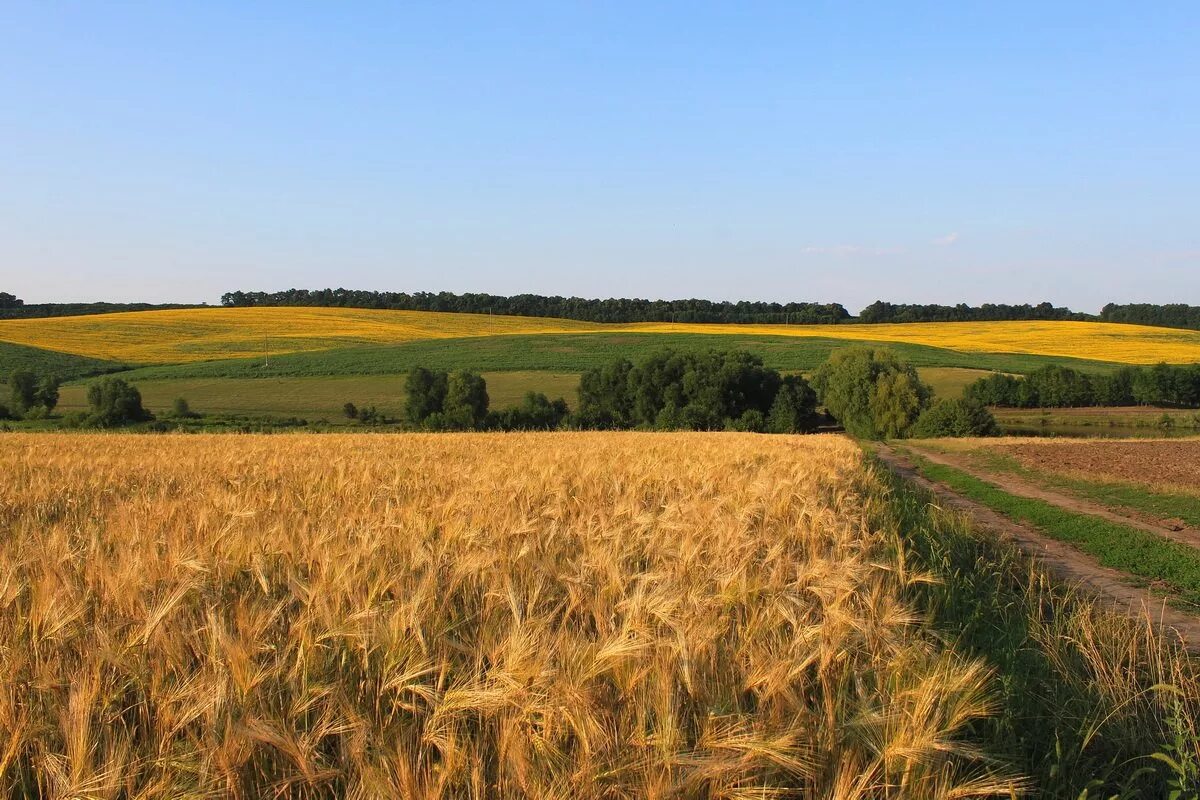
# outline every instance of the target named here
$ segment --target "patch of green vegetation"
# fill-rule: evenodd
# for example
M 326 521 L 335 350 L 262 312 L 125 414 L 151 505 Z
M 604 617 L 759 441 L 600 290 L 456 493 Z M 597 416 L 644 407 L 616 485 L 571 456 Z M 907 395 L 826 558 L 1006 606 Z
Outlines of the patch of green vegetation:
M 1173 588 L 1172 601 L 1181 601 L 1193 607 L 1200 607 L 1200 551 L 1177 542 L 1165 539 L 1144 531 L 1088 515 L 1068 511 L 1040 500 L 1015 496 L 958 469 L 930 462 L 919 457 L 914 459 L 920 471 L 928 478 L 1017 521 L 1031 524 L 1052 538 L 1069 543 L 1095 557 L 1104 566 L 1119 570 L 1144 581 L 1162 581 Z
M 416 365 L 438 370 L 583 372 L 604 365 L 621 356 L 637 362 L 666 347 L 691 352 L 716 350 L 745 350 L 761 357 L 767 366 L 783 371 L 810 371 L 821 365 L 832 351 L 856 344 L 868 344 L 893 350 L 898 356 L 918 367 L 955 367 L 1024 373 L 1052 363 L 1073 364 L 1084 369 L 1107 371 L 1116 365 L 1100 362 L 1029 355 L 970 353 L 912 344 L 853 342 L 841 339 L 728 334 L 599 333 L 511 335 L 414 341 L 397 345 L 372 345 L 272 356 L 265 365 L 263 358 L 222 360 L 137 369 L 129 376 L 133 380 L 212 377 L 277 377 L 282 376 L 403 374 Z
M 1098 613 L 1087 599 L 1067 586 L 1046 579 L 1015 546 L 975 529 L 959 515 L 940 510 L 929 492 L 919 490 L 882 468 L 876 472 L 887 501 L 875 507 L 875 528 L 896 531 L 910 566 L 937 579 L 912 583 L 912 603 L 964 656 L 981 659 L 995 670 L 999 713 L 975 723 L 976 735 L 996 752 L 1012 758 L 1018 769 L 1033 780 L 1034 795 L 1045 797 L 1166 797 L 1188 778 L 1154 755 L 1168 750 L 1180 723 L 1190 727 L 1191 710 L 1160 701 L 1162 677 L 1147 666 L 1184 656 L 1164 640 L 1154 640 L 1170 655 L 1148 650 L 1127 622 L 1115 615 Z M 1103 689 L 1107 676 L 1114 671 L 1131 680 L 1126 696 Z
M 405 401 L 405 375 L 363 375 L 250 378 L 184 378 L 157 380 L 134 379 L 137 373 L 131 372 L 121 376 L 137 385 L 146 407 L 161 417 L 169 412 L 177 398 L 185 398 L 193 411 L 209 416 L 249 415 L 274 419 L 297 417 L 312 420 L 326 420 L 335 425 L 355 424 L 344 417 L 343 406 L 349 401 L 362 408 L 375 407 L 381 414 L 401 418 Z M 541 392 L 552 398 L 563 397 L 571 405 L 575 404 L 578 375 L 547 372 L 523 371 L 518 372 L 484 373 L 492 409 L 498 409 L 518 404 L 527 392 Z M 66 413 L 87 408 L 87 383 L 78 383 L 62 387 L 58 409 Z
M 15 370 L 28 370 L 41 375 L 56 375 L 65 381 L 128 369 L 127 365 L 115 362 L 75 355 L 23 345 L 0 341 L 0 382 L 4 381 Z
M 1118 512 L 1139 512 L 1160 519 L 1179 519 L 1191 525 L 1200 526 L 1200 497 L 1179 493 L 1163 493 L 1146 486 L 1129 483 L 1085 480 L 1027 467 L 1012 457 L 1001 453 L 980 450 L 973 453 L 985 468 L 1011 474 L 1070 493 L 1080 498 L 1096 502 Z

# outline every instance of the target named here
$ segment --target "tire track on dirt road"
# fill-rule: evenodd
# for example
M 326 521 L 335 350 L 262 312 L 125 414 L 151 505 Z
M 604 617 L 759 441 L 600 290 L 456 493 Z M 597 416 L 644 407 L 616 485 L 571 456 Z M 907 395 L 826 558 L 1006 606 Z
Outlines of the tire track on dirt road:
M 963 513 L 978 527 L 1013 543 L 1025 554 L 1037 560 L 1041 566 L 1057 580 L 1082 587 L 1104 605 L 1139 621 L 1148 622 L 1161 629 L 1173 631 L 1190 651 L 1200 653 L 1200 618 L 1170 607 L 1163 598 L 1130 583 L 1131 575 L 1102 566 L 1099 562 L 1068 544 L 1049 537 L 1033 527 L 1019 523 L 924 477 L 909 459 L 886 444 L 876 443 L 873 452 L 885 466 L 904 479 L 932 493 L 942 506 Z

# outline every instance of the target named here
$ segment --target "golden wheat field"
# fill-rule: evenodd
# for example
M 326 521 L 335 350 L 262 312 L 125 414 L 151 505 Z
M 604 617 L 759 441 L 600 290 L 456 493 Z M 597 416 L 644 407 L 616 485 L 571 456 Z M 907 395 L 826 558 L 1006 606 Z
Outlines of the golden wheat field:
M 1200 332 L 1098 322 L 1024 321 L 801 326 L 639 323 L 601 324 L 557 319 L 428 312 L 327 308 L 254 307 L 144 311 L 73 317 L 0 320 L 0 341 L 91 357 L 140 364 L 161 364 L 317 350 L 365 344 L 393 344 L 419 340 L 504 335 L 614 332 L 720 334 L 810 337 L 923 345 L 974 353 L 1006 353 L 1078 358 L 1133 364 L 1200 362 Z
M 859 449 L 845 438 L 694 434 L 569 434 L 219 437 L 9 434 L 0 448 L 0 670 L 0 781 L 13 795 L 50 797 L 759 798 L 965 797 L 1008 792 L 1015 784 L 971 746 L 966 726 L 990 710 L 987 671 L 923 630 L 901 597 L 925 576 L 906 570 L 894 536 L 869 525 L 874 498 Z

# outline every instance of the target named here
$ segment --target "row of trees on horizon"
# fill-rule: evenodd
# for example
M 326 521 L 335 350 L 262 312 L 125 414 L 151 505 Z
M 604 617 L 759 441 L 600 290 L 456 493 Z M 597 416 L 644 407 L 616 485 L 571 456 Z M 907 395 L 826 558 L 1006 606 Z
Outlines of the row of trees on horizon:
M 422 292 L 387 292 L 342 289 L 290 289 L 276 292 L 232 291 L 221 296 L 222 307 L 279 306 L 306 306 L 449 312 L 556 318 L 595 322 L 698 322 L 736 324 L 800 324 L 948 322 L 1036 320 L 1092 320 L 1200 330 L 1200 307 L 1183 304 L 1107 304 L 1098 316 L 1043 302 L 1036 304 L 898 304 L 879 300 L 867 306 L 855 317 L 840 303 L 740 301 L 713 301 L 700 299 L 654 300 L 631 298 L 592 299 L 531 294 L 505 296 L 482 293 Z M 0 292 L 0 319 L 100 314 L 127 311 L 197 308 L 207 304 L 93 303 L 56 303 L 28 304 L 11 293 Z

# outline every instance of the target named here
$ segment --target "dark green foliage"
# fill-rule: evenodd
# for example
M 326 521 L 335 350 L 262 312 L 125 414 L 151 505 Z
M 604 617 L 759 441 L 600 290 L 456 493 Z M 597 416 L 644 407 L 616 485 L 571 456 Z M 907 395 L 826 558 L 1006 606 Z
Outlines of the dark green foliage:
M 765 424 L 765 431 L 773 433 L 805 433 L 816 429 L 819 419 L 816 410 L 817 401 L 815 392 L 805 380 L 799 376 L 789 375 L 782 378 L 780 386 L 772 403 Z
M 1191 329 L 1200 329 L 1200 307 L 1183 304 L 1123 304 L 1108 303 L 1101 311 L 1100 318 L 1105 321 L 1114 322 Z
M 455 430 L 469 430 L 483 428 L 487 419 L 489 400 L 485 380 L 477 374 L 467 371 L 457 371 L 448 376 L 445 400 L 441 412 L 442 418 L 440 428 Z
M 991 436 L 998 434 L 998 427 L 995 419 L 987 407 L 977 401 L 963 398 L 948 400 L 938 400 L 923 412 L 912 427 L 910 435 L 917 438 Z
M 1175 366 L 1160 364 L 1150 368 L 1124 367 L 1107 374 L 1091 374 L 1065 366 L 1048 366 L 1031 372 L 1024 379 L 999 374 L 988 376 L 967 387 L 965 396 L 985 405 L 1007 407 L 1038 408 L 1142 405 L 1191 408 L 1200 407 L 1200 365 Z
M 407 421 L 414 425 L 421 425 L 433 414 L 441 412 L 446 398 L 448 376 L 446 372 L 437 372 L 421 367 L 416 367 L 409 371 L 406 383 L 406 401 L 405 412 Z
M 181 419 L 191 418 L 193 415 L 188 402 L 184 397 L 178 397 L 173 401 L 172 408 L 172 416 Z
M 346 402 L 343 407 L 343 414 L 349 419 L 356 419 L 359 414 L 358 408 L 356 406 L 353 402 Z
M 38 384 L 36 375 L 28 370 L 16 370 L 9 377 L 8 383 L 10 394 L 10 404 L 12 411 L 16 414 L 24 414 L 34 407 L 36 403 Z
M 12 413 L 6 405 L 0 403 L 0 420 L 8 420 L 13 418 Z
M 406 420 L 410 425 L 433 430 L 471 430 L 486 427 L 489 400 L 485 380 L 478 374 L 463 370 L 452 373 L 433 371 L 418 367 L 410 371 L 406 384 L 408 394 L 406 404 Z M 363 412 L 359 410 L 359 418 L 361 422 Z
M 617 429 L 640 427 L 664 430 L 765 430 L 768 416 L 784 382 L 777 371 L 763 366 L 761 358 L 745 352 L 713 350 L 699 354 L 666 349 L 653 354 L 635 366 L 625 359 L 619 359 L 603 367 L 587 371 L 581 378 L 577 424 L 586 428 Z M 797 376 L 789 384 L 789 391 L 802 417 L 806 384 Z M 786 415 L 781 405 L 779 418 L 782 422 Z
M 48 413 L 54 410 L 59 400 L 59 391 L 61 383 L 60 379 L 56 376 L 44 376 L 39 383 L 34 398 L 35 404 L 42 407 Z
M 903 437 L 930 401 L 931 392 L 919 379 L 913 367 L 901 361 L 889 350 L 857 346 L 835 352 L 816 374 L 814 384 L 819 400 L 833 417 L 852 435 L 868 439 Z
M 1033 305 L 984 304 L 979 307 L 972 307 L 966 304 L 951 306 L 932 304 L 894 304 L 882 301 L 876 301 L 862 310 L 856 321 L 862 323 L 901 323 L 924 322 L 1028 320 L 1081 320 L 1096 319 L 1093 315 L 1074 312 L 1067 308 L 1053 306 L 1049 301 Z
M 494 412 L 489 416 L 488 427 L 503 430 L 555 430 L 564 425 L 568 417 L 569 410 L 565 401 L 561 398 L 551 401 L 542 393 L 528 392 L 520 405 Z
M 89 425 L 97 427 L 113 427 L 152 420 L 154 416 L 143 408 L 140 392 L 135 387 L 117 377 L 107 377 L 89 386 L 87 397 L 90 409 L 85 421 Z
M 0 292 L 0 309 L 13 309 L 22 307 L 25 304 L 23 300 L 10 293 L 4 292 Z
M 5 305 L 0 302 L 0 319 L 23 318 L 37 318 L 86 315 L 136 311 L 197 308 L 206 307 L 206 304 L 161 304 L 139 303 L 109 303 L 105 302 L 83 303 L 63 303 L 25 304 L 18 299 L 15 304 Z
M 840 304 L 711 301 L 701 300 L 592 299 L 528 294 L 505 296 L 476 293 L 383 292 L 340 288 L 319 290 L 290 289 L 278 292 L 228 292 L 221 299 L 223 306 L 321 306 L 510 315 L 560 318 L 599 322 L 674 322 L 820 324 L 837 323 L 848 319 L 850 315 Z

